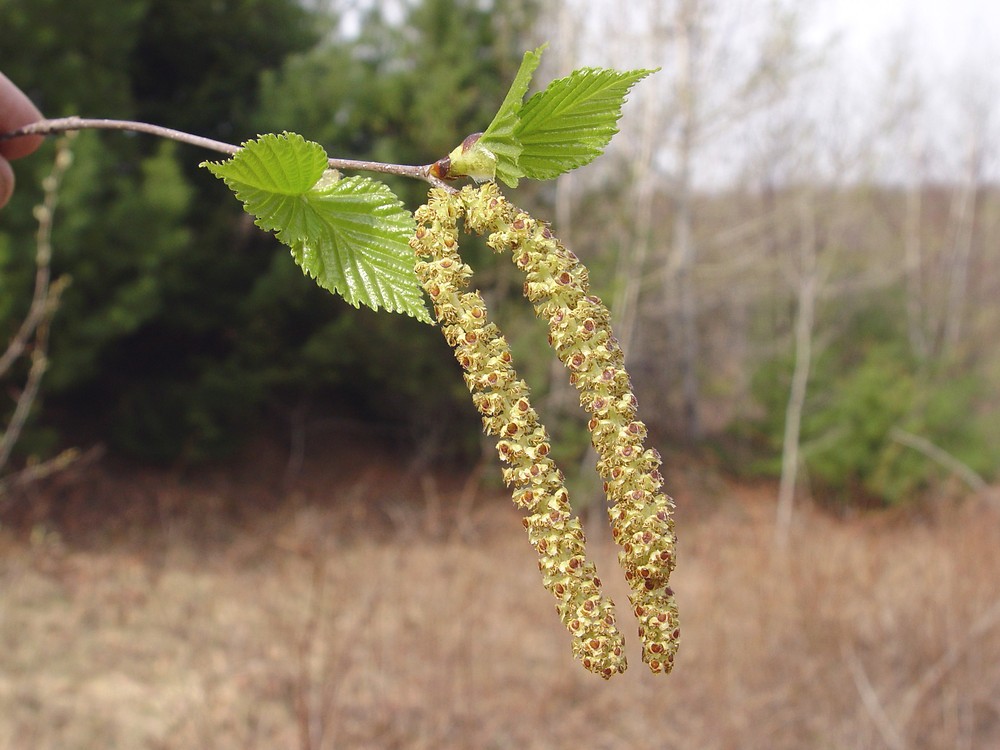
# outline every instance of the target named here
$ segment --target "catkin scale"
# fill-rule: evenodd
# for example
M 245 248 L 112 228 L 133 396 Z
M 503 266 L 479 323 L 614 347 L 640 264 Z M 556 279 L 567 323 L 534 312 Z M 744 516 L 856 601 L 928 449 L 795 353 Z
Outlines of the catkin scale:
M 474 231 L 489 235 L 488 243 L 496 252 L 510 252 L 514 264 L 525 273 L 524 292 L 539 317 L 548 321 L 550 344 L 570 373 L 570 380 L 580 393 L 580 402 L 590 415 L 588 426 L 599 458 L 597 466 L 611 507 L 609 511 L 613 537 L 621 548 L 619 559 L 631 591 L 630 598 L 643 642 L 643 659 L 654 673 L 670 672 L 679 643 L 679 617 L 669 578 L 675 564 L 675 536 L 671 512 L 674 502 L 662 491 L 661 458 L 655 450 L 642 448 L 646 437 L 646 426 L 637 419 L 637 404 L 624 363 L 624 355 L 610 328 L 610 314 L 599 298 L 589 293 L 588 269 L 553 236 L 549 228 L 507 202 L 494 183 L 488 183 L 477 189 L 466 187 L 459 196 L 464 207 L 466 225 Z
M 496 449 L 504 464 L 503 479 L 511 489 L 514 503 L 528 512 L 523 522 L 536 552 L 545 587 L 553 593 L 560 618 L 572 635 L 573 654 L 587 669 L 607 679 L 627 668 L 622 637 L 616 626 L 612 602 L 602 594 L 602 587 L 593 564 L 585 558 L 585 538 L 579 521 L 571 512 L 562 474 L 550 458 L 547 433 L 530 404 L 527 386 L 514 369 L 509 347 L 496 325 L 488 321 L 484 301 L 477 292 L 466 292 L 472 269 L 458 257 L 457 222 L 465 208 L 455 195 L 441 189 L 431 190 L 428 202 L 414 213 L 418 226 L 410 244 L 419 258 L 414 270 L 432 301 L 441 330 L 456 356 L 486 432 L 499 438 Z

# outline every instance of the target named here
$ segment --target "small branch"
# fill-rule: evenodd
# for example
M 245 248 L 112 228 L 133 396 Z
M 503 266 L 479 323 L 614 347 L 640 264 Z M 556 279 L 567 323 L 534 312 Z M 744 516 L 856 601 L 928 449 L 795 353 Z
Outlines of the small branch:
M 48 289 L 46 311 L 35 332 L 35 344 L 31 358 L 31 364 L 25 385 L 17 400 L 14 412 L 8 425 L 0 440 L 0 471 L 6 466 L 16 442 L 19 438 L 38 393 L 42 377 L 48 367 L 47 349 L 50 319 L 58 305 L 58 299 L 63 284 Z
M 47 266 L 37 266 L 34 297 L 28 312 L 14 336 L 10 341 L 6 349 L 0 357 L 0 377 L 4 376 L 11 366 L 23 353 L 29 340 L 48 312 L 47 296 L 49 288 L 50 270 Z
M 27 135 L 48 135 L 89 129 L 108 130 L 119 130 L 143 133 L 230 155 L 237 153 L 241 147 L 212 139 L 161 126 L 137 121 L 72 117 L 41 120 L 6 133 L 0 133 L 0 141 Z M 425 181 L 436 187 L 451 188 L 446 183 L 431 174 L 431 164 L 419 166 L 384 163 L 372 161 L 330 158 L 329 163 L 330 168 L 357 171 L 366 171 L 401 176 Z
M 58 145 L 55 163 L 49 176 L 43 181 L 44 200 L 34 211 L 39 225 L 36 237 L 36 271 L 35 288 L 30 309 L 19 330 L 0 358 L 0 376 L 24 350 L 30 337 L 34 338 L 34 347 L 31 353 L 31 363 L 24 387 L 18 398 L 9 423 L 0 438 L 0 472 L 5 468 L 37 396 L 41 380 L 48 366 L 47 350 L 50 322 L 59 304 L 59 296 L 69 280 L 64 277 L 52 283 L 50 265 L 52 253 L 51 237 L 53 216 L 58 200 L 58 191 L 63 177 L 73 160 L 65 138 Z
M 858 656 L 852 648 L 845 646 L 842 650 L 847 665 L 864 708 L 887 746 L 893 750 L 904 750 L 906 746 L 904 739 L 888 715 Z
M 935 687 L 960 661 L 976 644 L 978 640 L 986 636 L 1000 624 L 1000 599 L 975 620 L 961 639 L 949 639 L 950 646 L 943 655 L 928 667 L 920 677 L 912 683 L 900 700 L 897 723 L 902 729 L 909 723 L 920 704 Z
M 4 376 L 11 366 L 23 353 L 30 339 L 47 315 L 51 315 L 50 292 L 51 271 L 50 264 L 52 249 L 51 245 L 52 217 L 57 202 L 58 190 L 64 175 L 73 158 L 65 140 L 59 143 L 54 167 L 43 183 L 44 195 L 43 203 L 35 208 L 35 212 L 38 223 L 38 231 L 36 237 L 36 271 L 34 291 L 29 310 L 16 333 L 0 357 L 0 377 Z
M 64 472 L 71 467 L 78 468 L 89 464 L 99 459 L 104 453 L 104 446 L 95 446 L 85 452 L 75 448 L 66 449 L 51 459 L 38 463 L 30 463 L 23 469 L 0 479 L 0 512 L 4 511 L 13 500 L 8 495 L 11 491 L 37 482 L 55 474 Z
M 893 426 L 889 434 L 890 438 L 903 445 L 912 448 L 945 468 L 957 476 L 975 492 L 982 492 L 988 488 L 987 482 L 970 467 L 946 451 L 925 438 Z
M 229 154 L 234 154 L 240 149 L 230 144 L 168 128 L 143 122 L 70 116 L 69 117 L 41 120 L 0 135 L 1 140 L 27 135 L 49 135 L 89 129 L 116 130 L 139 132 L 177 141 L 198 147 Z

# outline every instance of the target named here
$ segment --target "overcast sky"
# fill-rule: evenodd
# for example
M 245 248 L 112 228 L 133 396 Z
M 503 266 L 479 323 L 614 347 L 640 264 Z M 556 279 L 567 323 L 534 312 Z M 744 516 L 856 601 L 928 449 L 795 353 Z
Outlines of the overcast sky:
M 995 0 L 817 0 L 815 20 L 819 28 L 841 30 L 840 47 L 843 55 L 838 66 L 845 77 L 859 76 L 859 89 L 871 81 L 883 80 L 895 45 L 902 43 L 909 61 L 919 73 L 925 104 L 925 117 L 934 119 L 926 125 L 931 141 L 937 140 L 946 160 L 951 159 L 951 170 L 960 168 L 965 145 L 961 142 L 970 131 L 970 106 L 984 116 L 971 115 L 983 128 L 982 137 L 986 139 L 984 170 L 991 178 L 996 178 L 1000 167 L 997 157 L 998 122 L 996 101 L 1000 101 L 1000 3 Z M 879 97 L 879 87 L 873 86 L 870 94 Z
M 827 100 L 832 108 L 826 118 L 845 131 L 861 132 L 886 116 L 889 64 L 903 53 L 907 77 L 916 72 L 923 117 L 934 120 L 923 125 L 945 157 L 956 163 L 939 166 L 952 173 L 964 153 L 961 141 L 969 127 L 969 112 L 960 110 L 962 98 L 1000 103 L 1000 0 L 780 0 L 799 14 L 806 42 L 824 45 L 823 76 L 812 79 L 806 93 L 816 101 Z M 551 43 L 546 58 L 548 69 L 539 74 L 539 83 L 547 75 L 564 75 L 575 67 L 587 65 L 626 68 L 663 66 L 664 72 L 657 80 L 642 84 L 631 96 L 638 101 L 645 96 L 670 97 L 662 88 L 675 64 L 672 51 L 655 49 L 643 43 L 644 29 L 651 0 L 565 0 L 577 25 L 571 37 L 562 39 L 554 28 L 545 39 Z M 738 37 L 752 38 L 744 24 L 760 18 L 770 0 L 717 0 L 719 9 L 732 13 Z M 701 172 L 719 173 L 735 160 L 737 146 L 732 138 L 715 144 L 703 158 L 720 163 Z M 639 122 L 633 114 L 622 123 L 623 136 L 618 142 L 627 141 Z M 739 68 L 712 71 L 715 82 L 739 77 Z M 993 114 L 989 139 L 1000 143 L 1000 115 Z M 1000 170 L 1000 158 L 995 147 L 986 171 L 993 176 Z M 385 8 L 397 5 L 401 0 L 372 0 Z M 890 155 L 884 173 L 900 160 Z M 1000 113 L 1000 104 L 991 107 Z
M 916 73 L 928 143 L 937 146 L 939 156 L 934 167 L 941 175 L 953 174 L 964 158 L 970 124 L 967 103 L 972 100 L 1000 103 L 1000 0 L 785 0 L 800 16 L 806 41 L 828 48 L 823 57 L 826 74 L 814 79 L 808 94 L 818 102 L 824 99 L 833 103 L 829 115 L 841 130 L 866 133 L 887 115 L 888 70 L 891 62 L 903 54 L 908 75 Z M 995 178 L 1000 168 L 996 147 L 1000 137 L 1000 106 L 992 104 L 984 125 L 987 145 L 985 173 Z M 723 161 L 727 147 L 734 157 L 740 151 L 730 140 L 713 146 L 703 157 Z M 893 164 L 905 168 L 898 154 L 889 153 L 878 169 L 887 179 L 895 179 Z M 720 75 L 733 75 L 732 71 L 720 71 Z M 663 62 L 667 71 L 671 61 Z M 892 148 L 903 146 L 893 141 Z
M 930 77 L 942 72 L 946 77 L 972 65 L 1000 69 L 1000 3 L 995 0 L 817 0 L 815 17 L 818 28 L 841 30 L 844 49 L 861 70 L 882 65 L 887 57 L 887 46 L 901 35 L 907 39 L 923 72 Z

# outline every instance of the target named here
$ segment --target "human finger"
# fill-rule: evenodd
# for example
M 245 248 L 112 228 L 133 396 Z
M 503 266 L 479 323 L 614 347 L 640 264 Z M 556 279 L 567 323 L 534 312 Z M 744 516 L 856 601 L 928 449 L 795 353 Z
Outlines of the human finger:
M 30 123 L 43 119 L 42 114 L 26 95 L 2 73 L 0 73 L 0 133 L 16 129 Z M 35 135 L 0 141 L 0 157 L 10 160 L 20 158 L 31 153 L 41 144 L 43 137 Z
M 10 165 L 4 158 L 0 157 L 0 208 L 6 205 L 13 191 L 14 183 L 14 175 Z

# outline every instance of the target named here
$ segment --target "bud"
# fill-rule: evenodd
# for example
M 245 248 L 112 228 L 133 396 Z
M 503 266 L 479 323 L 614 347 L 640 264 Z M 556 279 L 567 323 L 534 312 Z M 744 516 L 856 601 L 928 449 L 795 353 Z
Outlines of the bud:
M 495 179 L 496 170 L 496 157 L 494 153 L 479 143 L 482 133 L 475 133 L 466 137 L 461 144 L 451 151 L 448 155 L 431 166 L 431 173 L 440 179 L 453 180 L 462 177 L 469 177 L 478 182 Z

